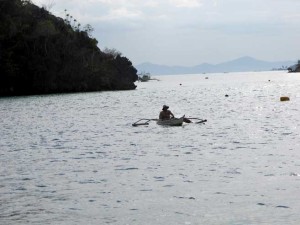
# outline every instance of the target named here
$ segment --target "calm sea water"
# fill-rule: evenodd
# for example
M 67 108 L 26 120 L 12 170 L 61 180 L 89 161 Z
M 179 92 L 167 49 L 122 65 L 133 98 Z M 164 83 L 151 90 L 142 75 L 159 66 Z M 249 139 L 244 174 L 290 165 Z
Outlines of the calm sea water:
M 283 72 L 260 72 L 258 73 L 236 73 L 169 76 L 159 76 L 160 81 L 152 81 L 138 84 L 137 90 L 131 91 L 87 93 L 22 97 L 0 98 L 0 225 L 48 224 L 65 225 L 84 224 L 151 225 L 170 224 L 174 225 L 215 224 L 237 225 L 250 224 L 300 224 L 300 216 L 300 75 Z M 132 127 L 131 124 L 141 118 L 157 118 L 163 104 L 167 104 L 176 116 L 196 117 L 209 120 L 206 124 L 186 124 L 181 127 L 161 127 L 152 122 L 148 126 Z M 290 102 L 280 102 L 280 96 L 290 96 Z

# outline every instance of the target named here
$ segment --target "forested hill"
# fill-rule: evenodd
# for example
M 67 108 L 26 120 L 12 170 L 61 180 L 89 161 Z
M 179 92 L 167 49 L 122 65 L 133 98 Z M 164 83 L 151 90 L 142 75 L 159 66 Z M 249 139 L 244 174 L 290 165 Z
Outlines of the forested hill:
M 125 90 L 136 89 L 134 83 L 137 79 L 137 71 L 133 66 L 130 60 L 123 56 L 116 50 L 107 50 L 104 52 L 97 47 L 97 40 L 91 37 L 91 27 L 81 28 L 79 23 L 75 24 L 75 21 L 71 21 L 69 15 L 64 19 L 56 17 L 43 8 L 38 7 L 27 0 L 0 0 L 0 96 L 9 95 L 23 95 L 57 93 L 112 90 Z

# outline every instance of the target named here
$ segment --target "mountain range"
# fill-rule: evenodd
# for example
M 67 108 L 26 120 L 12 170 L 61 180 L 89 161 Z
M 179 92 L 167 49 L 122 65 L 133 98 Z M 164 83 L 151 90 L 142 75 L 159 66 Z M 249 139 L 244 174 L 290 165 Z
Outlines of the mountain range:
M 205 63 L 190 67 L 182 66 L 171 66 L 161 65 L 149 63 L 143 63 L 135 66 L 139 73 L 147 72 L 153 75 L 165 75 L 188 74 L 209 73 L 236 72 L 240 72 L 261 71 L 280 70 L 284 70 L 296 63 L 293 61 L 282 61 L 272 62 L 260 60 L 247 56 L 245 56 L 234 60 L 218 64 L 211 64 Z

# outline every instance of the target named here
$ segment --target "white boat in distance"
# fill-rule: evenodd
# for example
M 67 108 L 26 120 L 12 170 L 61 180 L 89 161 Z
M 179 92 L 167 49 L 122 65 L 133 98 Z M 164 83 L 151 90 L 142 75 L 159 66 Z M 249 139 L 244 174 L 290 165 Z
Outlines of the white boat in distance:
M 183 116 L 179 118 L 173 118 L 165 120 L 157 120 L 157 124 L 159 125 L 172 126 L 181 126 L 183 124 L 184 120 L 185 117 Z

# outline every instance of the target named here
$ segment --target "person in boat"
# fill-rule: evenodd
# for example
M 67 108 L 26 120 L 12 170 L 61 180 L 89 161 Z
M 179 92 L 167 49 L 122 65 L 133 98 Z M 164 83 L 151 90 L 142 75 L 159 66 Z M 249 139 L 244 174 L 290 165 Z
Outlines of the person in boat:
M 173 113 L 169 110 L 168 111 L 169 106 L 165 105 L 164 104 L 161 113 L 160 111 L 159 118 L 161 120 L 167 120 L 173 118 L 174 118 L 174 117 Z

